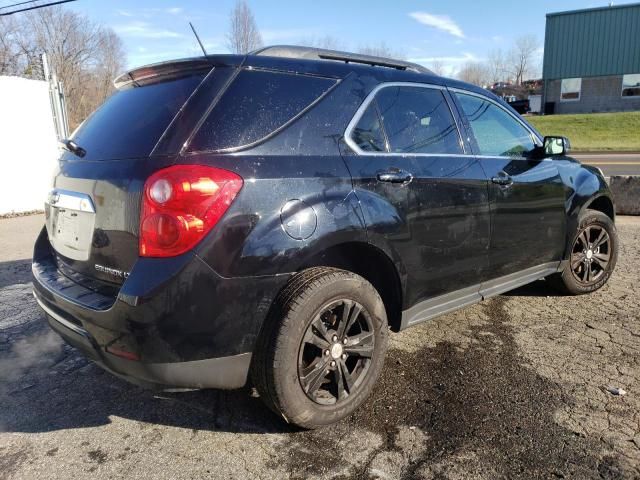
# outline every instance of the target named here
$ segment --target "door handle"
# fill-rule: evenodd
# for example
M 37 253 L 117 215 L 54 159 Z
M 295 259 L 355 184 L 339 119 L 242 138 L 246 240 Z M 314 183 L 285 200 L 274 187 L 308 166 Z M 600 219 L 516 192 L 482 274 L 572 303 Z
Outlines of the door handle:
M 492 182 L 498 185 L 502 186 L 507 187 L 511 186 L 514 182 L 512 177 L 504 172 L 499 172 L 498 176 L 496 176 L 492 178 Z
M 394 168 L 389 170 L 383 171 L 377 173 L 377 177 L 378 181 L 382 182 L 397 183 L 402 183 L 402 184 L 411 182 L 413 178 L 412 174 L 404 170 Z

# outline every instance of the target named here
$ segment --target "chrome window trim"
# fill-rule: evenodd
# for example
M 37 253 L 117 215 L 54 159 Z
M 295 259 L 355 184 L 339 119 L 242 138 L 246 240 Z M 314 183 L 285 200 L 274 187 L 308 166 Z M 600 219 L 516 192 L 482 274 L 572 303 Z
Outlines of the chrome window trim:
M 444 91 L 448 90 L 446 86 L 413 82 L 386 82 L 378 85 L 370 92 L 360 106 L 347 126 L 343 136 L 348 146 L 359 156 L 363 155 L 366 156 L 408 157 L 471 157 L 475 156 L 466 151 L 466 147 L 462 137 L 462 132 L 457 119 L 452 110 L 448 99 L 443 95 L 445 101 L 455 124 L 462 152 L 457 154 L 451 153 L 417 153 L 395 152 L 366 152 L 361 150 L 351 137 L 352 132 L 379 91 L 385 88 L 398 87 L 406 87 L 421 88 Z

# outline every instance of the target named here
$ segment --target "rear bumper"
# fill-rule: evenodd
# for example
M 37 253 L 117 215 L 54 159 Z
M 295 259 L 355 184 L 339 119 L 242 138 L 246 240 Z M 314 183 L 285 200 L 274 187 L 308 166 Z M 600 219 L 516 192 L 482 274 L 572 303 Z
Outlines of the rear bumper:
M 45 233 L 37 240 L 32 269 L 35 299 L 46 314 L 51 327 L 67 341 L 103 368 L 134 383 L 153 388 L 174 389 L 218 388 L 225 389 L 241 388 L 246 382 L 252 353 L 263 322 L 277 293 L 288 279 L 287 275 L 233 278 L 221 277 L 194 253 L 168 259 L 140 258 L 124 283 L 114 294 L 106 294 L 69 278 L 57 269 Z
M 179 389 L 194 389 L 209 388 L 232 389 L 243 387 L 246 383 L 251 360 L 251 353 L 192 361 L 164 363 L 146 363 L 120 358 L 103 351 L 89 332 L 50 308 L 34 290 L 34 297 L 45 313 L 50 327 L 56 332 L 69 344 L 76 348 L 101 367 L 119 377 L 147 388 L 164 390 Z

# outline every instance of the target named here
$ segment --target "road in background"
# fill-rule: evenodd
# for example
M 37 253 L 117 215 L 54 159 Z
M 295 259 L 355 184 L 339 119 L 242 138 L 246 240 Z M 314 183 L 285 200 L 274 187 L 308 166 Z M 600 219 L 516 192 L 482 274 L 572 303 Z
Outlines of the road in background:
M 628 153 L 623 154 L 617 153 L 600 153 L 598 154 L 572 154 L 571 156 L 585 164 L 596 166 L 602 170 L 607 177 L 617 175 L 640 175 L 640 153 Z

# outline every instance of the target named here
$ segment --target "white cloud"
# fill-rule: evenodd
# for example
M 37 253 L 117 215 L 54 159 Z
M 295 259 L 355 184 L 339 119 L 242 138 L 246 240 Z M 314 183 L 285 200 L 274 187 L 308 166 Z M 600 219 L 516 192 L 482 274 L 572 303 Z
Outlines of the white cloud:
M 117 9 L 116 12 L 118 15 L 126 17 L 135 17 L 148 19 L 157 16 L 158 14 L 179 15 L 185 12 L 182 7 L 171 7 L 169 8 L 135 8 L 126 10 L 124 9 Z
M 409 15 L 418 22 L 430 27 L 443 31 L 459 38 L 466 38 L 461 28 L 447 15 L 436 15 L 423 12 L 411 12 Z
M 152 39 L 169 38 L 178 38 L 183 36 L 182 34 L 169 30 L 155 28 L 146 22 L 134 21 L 127 24 L 119 25 L 114 27 L 116 33 L 126 36 Z

